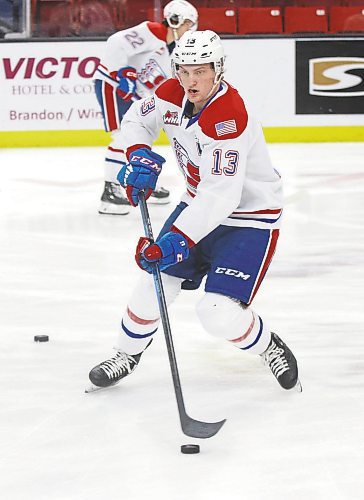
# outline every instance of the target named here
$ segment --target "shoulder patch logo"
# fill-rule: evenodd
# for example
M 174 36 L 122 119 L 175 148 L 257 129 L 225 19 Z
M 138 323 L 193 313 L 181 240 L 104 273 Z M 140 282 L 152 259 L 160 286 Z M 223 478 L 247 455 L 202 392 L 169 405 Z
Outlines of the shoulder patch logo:
M 215 125 L 215 129 L 218 137 L 229 134 L 238 132 L 237 131 L 237 129 L 235 120 L 225 120 L 227 121 L 220 122 L 216 124 Z
M 163 116 L 163 122 L 164 124 L 173 125 L 177 125 L 179 124 L 178 119 L 178 112 L 173 112 L 168 110 Z

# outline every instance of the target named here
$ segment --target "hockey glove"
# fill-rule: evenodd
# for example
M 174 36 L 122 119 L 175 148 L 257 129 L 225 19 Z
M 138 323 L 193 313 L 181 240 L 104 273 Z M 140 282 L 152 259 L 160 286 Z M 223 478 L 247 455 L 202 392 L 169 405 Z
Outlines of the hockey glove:
M 145 199 L 149 198 L 156 186 L 157 180 L 162 168 L 165 159 L 156 153 L 146 148 L 140 148 L 131 153 L 129 159 L 129 164 L 123 166 L 118 174 L 117 178 L 121 185 L 125 186 L 127 196 L 132 206 L 136 207 L 139 201 L 138 194 L 141 190 L 145 192 Z
M 145 237 L 140 237 L 136 250 L 135 258 L 139 267 L 151 274 L 155 267 L 155 263 L 159 262 L 160 269 L 163 270 L 188 258 L 189 254 L 189 248 L 188 243 L 184 236 L 179 233 L 171 232 L 167 232 L 157 243 L 151 244 L 149 239 Z
M 134 67 L 124 67 L 117 71 L 118 82 L 117 93 L 124 101 L 128 102 L 134 98 L 140 99 L 136 91 L 137 73 Z

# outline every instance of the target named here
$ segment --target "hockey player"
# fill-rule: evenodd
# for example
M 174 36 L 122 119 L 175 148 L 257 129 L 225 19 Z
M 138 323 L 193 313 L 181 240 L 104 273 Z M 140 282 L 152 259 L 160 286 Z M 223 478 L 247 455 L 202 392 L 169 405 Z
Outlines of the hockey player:
M 172 58 L 174 78 L 168 80 L 159 87 L 153 96 L 133 104 L 123 121 L 121 128 L 129 163 L 121 169 L 118 178 L 125 187 L 130 203 L 136 207 L 140 190 L 145 191 L 147 197 L 153 190 L 165 159 L 151 150 L 151 146 L 161 127 L 165 130 L 174 151 L 178 165 L 185 178 L 186 191 L 179 204 L 167 220 L 155 243 L 151 245 L 147 238 L 140 238 L 136 251 L 136 261 L 148 274 L 153 272 L 154 263 L 158 262 L 162 273 L 167 305 L 171 304 L 180 292 L 183 279 L 198 281 L 206 275 L 205 294 L 197 305 L 197 314 L 202 325 L 209 334 L 225 339 L 241 351 L 262 356 L 283 389 L 300 388 L 296 359 L 290 349 L 276 334 L 271 332 L 266 322 L 252 309 L 251 305 L 271 262 L 278 240 L 283 201 L 280 175 L 272 166 L 260 124 L 246 109 L 243 100 L 235 88 L 223 80 L 224 66 L 224 53 L 220 38 L 212 30 L 185 34 L 178 43 Z M 96 386 L 105 387 L 116 383 L 134 370 L 159 325 L 159 312 L 152 276 L 144 274 L 132 295 L 122 320 L 116 355 L 91 370 L 90 379 Z
M 162 23 L 150 22 L 144 22 L 136 26 L 116 33 L 107 39 L 104 56 L 95 74 L 95 87 L 96 95 L 102 111 L 105 130 L 112 133 L 112 141 L 107 150 L 105 161 L 105 183 L 99 213 L 104 214 L 128 214 L 130 207 L 129 203 L 116 179 L 118 173 L 124 161 L 120 154 L 122 140 L 121 133 L 119 129 L 121 120 L 133 101 L 150 95 L 165 79 L 170 77 L 170 56 L 176 41 L 188 30 L 196 29 L 198 17 L 196 8 L 185 0 L 173 0 L 164 7 L 164 19 Z M 150 202 L 163 204 L 169 203 L 169 192 L 163 188 L 153 190 Z

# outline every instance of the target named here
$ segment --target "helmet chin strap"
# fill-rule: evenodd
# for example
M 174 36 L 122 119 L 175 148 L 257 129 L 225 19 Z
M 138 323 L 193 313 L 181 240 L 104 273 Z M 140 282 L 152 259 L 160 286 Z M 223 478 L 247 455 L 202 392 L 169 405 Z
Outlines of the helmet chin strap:
M 206 98 L 206 100 L 208 99 L 217 91 L 219 82 L 216 82 L 212 87 Z
M 174 35 L 174 40 L 177 41 L 179 40 L 178 31 L 177 33 L 177 28 L 172 27 L 173 37 Z
M 210 91 L 207 96 L 207 100 L 208 99 L 218 90 L 220 83 L 223 78 L 223 74 L 221 71 L 219 75 L 215 74 L 214 84 L 213 85 Z

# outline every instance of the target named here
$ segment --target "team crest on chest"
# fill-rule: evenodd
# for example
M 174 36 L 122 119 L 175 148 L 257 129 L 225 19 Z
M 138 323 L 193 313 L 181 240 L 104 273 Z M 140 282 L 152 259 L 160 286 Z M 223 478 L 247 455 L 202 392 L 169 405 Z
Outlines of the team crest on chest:
M 178 125 L 179 123 L 178 116 L 178 112 L 173 112 L 168 110 L 163 116 L 163 122 L 164 124 L 173 125 Z

